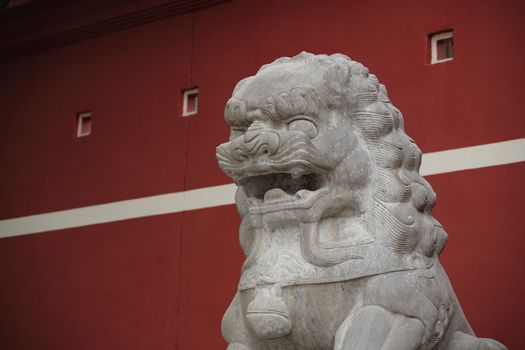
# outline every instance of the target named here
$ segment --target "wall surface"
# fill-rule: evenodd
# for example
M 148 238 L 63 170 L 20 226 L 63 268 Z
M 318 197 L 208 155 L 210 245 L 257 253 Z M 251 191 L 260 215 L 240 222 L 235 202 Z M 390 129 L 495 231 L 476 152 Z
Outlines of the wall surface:
M 344 53 L 366 65 L 387 86 L 391 100 L 403 113 L 407 132 L 425 153 L 525 138 L 525 124 L 521 105 L 525 78 L 524 21 L 525 7 L 521 1 L 408 1 L 276 1 L 237 0 L 167 11 L 165 15 L 144 15 L 140 21 L 123 15 L 158 8 L 169 1 L 136 1 L 131 4 L 116 0 L 84 10 L 57 0 L 48 2 L 56 7 L 31 12 L 31 3 L 6 11 L 20 11 L 18 22 L 0 14 L 0 22 L 12 35 L 0 38 L 0 165 L 0 228 L 0 293 L 0 347 L 4 349 L 185 349 L 225 349 L 220 333 L 220 320 L 234 294 L 243 258 L 238 242 L 238 217 L 233 204 L 176 210 L 153 216 L 135 214 L 129 219 L 79 227 L 69 223 L 62 229 L 18 236 L 6 229 L 9 219 L 27 220 L 27 216 L 211 187 L 230 183 L 215 163 L 215 147 L 226 140 L 229 132 L 221 114 L 237 80 L 255 73 L 262 64 L 305 50 L 316 53 Z M 525 232 L 521 219 L 525 209 L 525 161 L 502 165 L 435 174 L 427 177 L 439 198 L 433 213 L 449 233 L 449 242 L 441 258 L 471 325 L 479 336 L 499 339 L 511 349 L 525 349 L 522 327 L 525 310 L 524 256 Z M 450 28 L 454 30 L 455 58 L 447 63 L 427 65 L 427 34 Z M 181 118 L 181 90 L 199 86 L 199 114 L 189 118 Z M 87 110 L 93 112 L 93 132 L 89 137 L 75 138 L 75 113 Z M 119 18 L 120 28 L 107 24 L 111 19 Z M 513 152 L 525 155 L 523 144 Z M 23 22 L 32 30 L 23 32 Z

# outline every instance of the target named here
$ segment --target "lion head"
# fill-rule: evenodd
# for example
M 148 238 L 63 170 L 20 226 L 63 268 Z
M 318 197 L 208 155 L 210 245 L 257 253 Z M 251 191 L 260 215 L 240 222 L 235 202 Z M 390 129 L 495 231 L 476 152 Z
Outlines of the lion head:
M 304 52 L 292 58 L 282 58 L 262 67 L 255 75 L 239 82 L 225 108 L 225 119 L 231 127 L 230 141 L 217 147 L 217 158 L 220 166 L 239 187 L 236 197 L 237 206 L 242 218 L 241 229 L 241 245 L 248 256 L 252 248 L 254 217 L 267 217 L 274 226 L 300 225 L 307 230 L 303 253 L 310 262 L 320 266 L 333 265 L 353 258 L 351 246 L 378 242 L 389 250 L 400 254 L 430 258 L 438 254 L 446 242 L 446 234 L 430 213 L 437 197 L 429 184 L 418 172 L 421 160 L 421 152 L 412 139 L 404 132 L 402 114 L 388 99 L 386 89 L 366 67 L 344 55 L 315 55 Z M 319 240 L 333 243 L 331 249 L 323 249 L 319 244 Z M 314 223 L 316 231 L 309 236 L 308 230 Z

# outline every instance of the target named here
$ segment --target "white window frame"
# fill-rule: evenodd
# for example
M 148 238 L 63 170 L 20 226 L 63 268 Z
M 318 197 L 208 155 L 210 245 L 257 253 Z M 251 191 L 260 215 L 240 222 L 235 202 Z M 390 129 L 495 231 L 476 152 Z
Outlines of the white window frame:
M 183 92 L 183 107 L 182 116 L 185 117 L 193 115 L 196 115 L 198 111 L 198 104 L 199 98 L 198 94 L 199 90 L 198 88 L 192 88 L 194 89 L 190 89 Z M 188 111 L 188 97 L 193 94 L 197 94 L 195 101 L 195 107 L 194 111 Z
M 92 115 L 91 111 L 85 111 L 87 112 L 82 112 L 77 114 L 77 138 L 88 136 L 91 134 L 92 129 L 91 127 L 89 133 L 84 133 L 82 132 L 82 128 L 83 120 L 87 118 L 91 118 L 93 116 Z
M 453 31 L 452 30 L 444 32 L 443 32 L 431 35 L 431 62 L 429 63 L 433 64 L 445 62 L 453 60 L 454 57 L 447 58 L 443 59 L 438 59 L 437 56 L 437 42 L 441 40 L 446 39 L 453 38 Z

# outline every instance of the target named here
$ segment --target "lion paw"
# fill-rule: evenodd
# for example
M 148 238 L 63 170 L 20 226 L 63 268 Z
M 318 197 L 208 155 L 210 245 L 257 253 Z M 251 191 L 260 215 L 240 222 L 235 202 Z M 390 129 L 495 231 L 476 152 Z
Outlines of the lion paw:
M 479 350 L 509 350 L 504 345 L 492 339 L 485 338 L 481 338 L 480 341 Z
M 228 345 L 227 350 L 251 350 L 251 349 L 239 343 L 232 343 Z
M 504 345 L 492 339 L 484 338 L 478 338 L 474 336 L 458 331 L 453 334 L 448 350 L 509 350 Z

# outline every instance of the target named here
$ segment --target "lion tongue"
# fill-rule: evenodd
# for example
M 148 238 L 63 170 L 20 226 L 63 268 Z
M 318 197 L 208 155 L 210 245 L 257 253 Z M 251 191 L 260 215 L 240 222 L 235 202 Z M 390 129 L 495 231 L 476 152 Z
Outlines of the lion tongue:
M 285 201 L 289 199 L 290 195 L 286 193 L 286 192 L 279 188 L 274 188 L 267 191 L 264 196 L 264 202 L 267 203 L 272 203 Z

